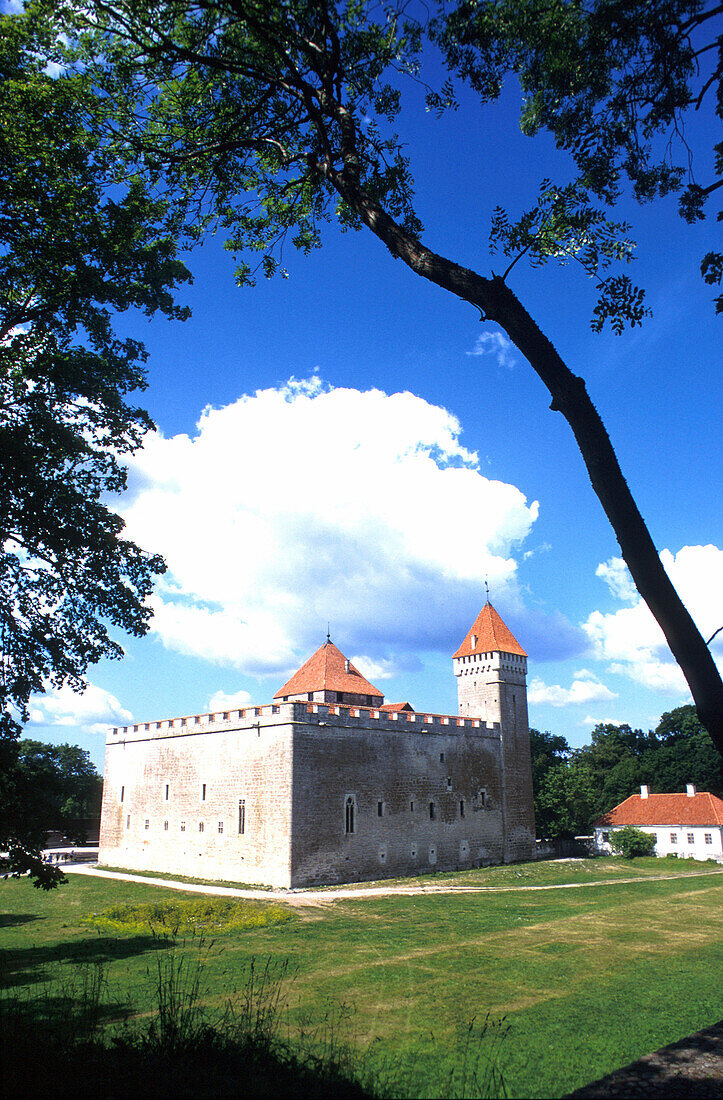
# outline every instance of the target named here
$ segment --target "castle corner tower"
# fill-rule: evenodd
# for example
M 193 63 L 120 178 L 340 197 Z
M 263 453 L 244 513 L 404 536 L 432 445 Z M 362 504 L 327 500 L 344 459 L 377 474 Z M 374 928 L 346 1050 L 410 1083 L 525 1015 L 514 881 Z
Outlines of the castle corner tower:
M 504 858 L 506 862 L 531 859 L 535 857 L 535 831 L 526 687 L 527 655 L 488 599 L 453 657 L 454 672 L 457 679 L 460 716 L 478 718 L 487 723 L 499 724 L 503 805 Z

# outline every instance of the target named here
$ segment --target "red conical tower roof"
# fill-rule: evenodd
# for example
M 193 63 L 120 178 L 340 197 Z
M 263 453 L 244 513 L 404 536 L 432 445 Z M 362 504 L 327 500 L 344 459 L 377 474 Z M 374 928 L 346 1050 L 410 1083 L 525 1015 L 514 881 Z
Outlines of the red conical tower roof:
M 487 601 L 452 659 L 477 653 L 492 652 L 502 652 L 515 654 L 526 657 L 526 653 L 514 637 L 491 604 Z
M 383 693 L 369 682 L 345 657 L 331 641 L 327 640 L 276 693 L 274 698 L 324 690 L 328 690 L 347 693 L 376 696 L 383 700 Z

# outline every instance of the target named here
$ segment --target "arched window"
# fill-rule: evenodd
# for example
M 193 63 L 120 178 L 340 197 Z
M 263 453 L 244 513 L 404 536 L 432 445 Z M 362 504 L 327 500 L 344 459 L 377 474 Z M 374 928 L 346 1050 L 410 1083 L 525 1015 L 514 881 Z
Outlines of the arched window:
M 353 834 L 355 831 L 355 798 L 351 795 L 347 797 L 345 805 L 345 830 L 346 834 Z

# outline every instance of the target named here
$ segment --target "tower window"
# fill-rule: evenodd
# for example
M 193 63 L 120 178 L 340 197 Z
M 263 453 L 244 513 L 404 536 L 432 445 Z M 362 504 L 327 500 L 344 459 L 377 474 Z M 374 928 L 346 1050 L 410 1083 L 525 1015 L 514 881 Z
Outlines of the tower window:
M 433 801 L 429 803 L 429 814 L 430 820 L 436 820 L 436 807 Z
M 459 804 L 460 812 L 460 817 L 463 818 L 465 817 L 465 803 L 463 799 L 461 799 Z
M 124 800 L 124 797 L 125 787 L 121 785 L 120 799 L 121 804 Z
M 165 800 L 169 800 L 170 788 L 170 786 L 167 782 L 165 785 Z
M 378 817 L 382 817 L 384 812 L 384 801 L 378 801 L 377 805 L 377 809 Z
M 348 796 L 345 803 L 345 830 L 346 834 L 354 834 L 355 830 L 355 800 L 353 796 Z
M 444 762 L 445 758 L 445 756 L 444 752 L 440 752 L 439 756 L 439 760 L 440 762 Z
M 203 782 L 201 790 L 201 800 L 204 801 L 206 800 L 207 788 L 207 784 Z

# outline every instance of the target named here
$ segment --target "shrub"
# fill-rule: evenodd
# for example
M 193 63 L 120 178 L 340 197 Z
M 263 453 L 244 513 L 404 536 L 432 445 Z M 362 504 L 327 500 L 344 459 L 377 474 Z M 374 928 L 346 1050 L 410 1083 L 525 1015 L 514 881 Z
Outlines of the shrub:
M 104 932 L 135 932 L 151 930 L 155 934 L 175 936 L 179 933 L 208 932 L 215 933 L 220 931 L 258 928 L 281 924 L 293 919 L 293 915 L 288 908 L 277 904 L 230 898 L 203 898 L 195 900 L 179 900 L 140 904 L 118 904 L 85 918 L 85 922 Z
M 627 860 L 637 856 L 650 856 L 654 854 L 656 843 L 655 835 L 636 828 L 632 826 L 626 826 L 614 831 L 610 835 L 610 842 L 614 852 Z

